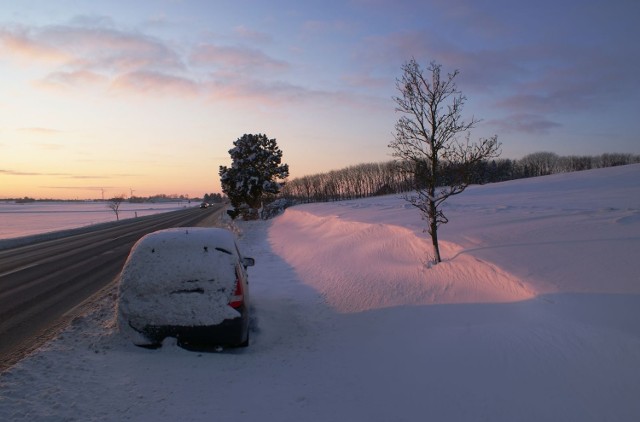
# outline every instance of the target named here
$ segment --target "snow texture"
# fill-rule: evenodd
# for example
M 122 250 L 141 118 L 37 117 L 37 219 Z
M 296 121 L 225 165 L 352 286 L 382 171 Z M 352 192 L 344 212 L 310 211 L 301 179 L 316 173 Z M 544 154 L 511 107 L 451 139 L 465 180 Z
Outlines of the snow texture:
M 446 204 L 450 224 L 441 227 L 444 262 L 429 268 L 429 241 L 416 208 L 393 196 L 292 207 L 273 220 L 237 223 L 242 250 L 257 261 L 250 271 L 253 311 L 251 347 L 215 353 L 189 353 L 167 340 L 159 350 L 137 348 L 117 335 L 115 319 L 115 290 L 94 306 L 94 310 L 76 321 L 59 337 L 0 376 L 0 420 L 23 421 L 77 420 L 194 421 L 556 421 L 639 421 L 640 413 L 640 164 L 472 187 Z

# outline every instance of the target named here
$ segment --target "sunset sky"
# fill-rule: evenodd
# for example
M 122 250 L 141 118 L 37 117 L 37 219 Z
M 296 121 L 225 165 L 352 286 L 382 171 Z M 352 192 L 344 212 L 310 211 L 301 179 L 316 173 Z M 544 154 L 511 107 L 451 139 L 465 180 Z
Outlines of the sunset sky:
M 395 81 L 403 63 L 414 56 L 423 66 L 435 59 L 447 72 L 459 68 L 458 86 L 468 99 L 463 115 L 483 120 L 471 133 L 472 140 L 497 134 L 505 158 L 519 158 L 534 151 L 593 155 L 607 152 L 640 153 L 640 2 L 633 0 L 556 0 L 552 1 L 474 0 L 229 1 L 203 0 L 93 0 L 0 0 L 0 198 L 29 196 L 37 198 L 84 199 L 118 195 L 184 194 L 193 197 L 220 190 L 218 166 L 230 164 L 228 150 L 243 133 L 264 133 L 277 140 L 293 178 L 367 162 L 391 160 L 389 145 L 398 115 L 394 110 Z

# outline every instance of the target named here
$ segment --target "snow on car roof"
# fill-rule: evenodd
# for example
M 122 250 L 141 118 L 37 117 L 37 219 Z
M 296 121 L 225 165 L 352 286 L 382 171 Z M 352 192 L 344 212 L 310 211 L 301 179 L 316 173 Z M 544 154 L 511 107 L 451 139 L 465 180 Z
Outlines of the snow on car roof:
M 172 228 L 158 231 L 148 234 L 139 240 L 132 250 L 132 252 L 138 248 L 168 248 L 175 249 L 199 247 L 225 250 L 230 254 L 236 255 L 235 241 L 234 235 L 226 229 L 217 228 L 195 227 L 185 227 L 183 228 Z

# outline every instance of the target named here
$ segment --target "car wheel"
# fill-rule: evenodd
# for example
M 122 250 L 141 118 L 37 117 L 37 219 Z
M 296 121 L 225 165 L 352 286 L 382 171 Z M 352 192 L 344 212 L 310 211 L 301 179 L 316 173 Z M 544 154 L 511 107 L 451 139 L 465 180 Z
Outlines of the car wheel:
M 136 346 L 148 349 L 153 349 L 151 350 L 158 349 L 162 346 L 162 343 L 152 342 L 148 343 L 140 344 L 135 344 Z
M 239 344 L 239 347 L 248 347 L 249 345 L 249 332 L 247 332 L 247 336 L 245 341 Z

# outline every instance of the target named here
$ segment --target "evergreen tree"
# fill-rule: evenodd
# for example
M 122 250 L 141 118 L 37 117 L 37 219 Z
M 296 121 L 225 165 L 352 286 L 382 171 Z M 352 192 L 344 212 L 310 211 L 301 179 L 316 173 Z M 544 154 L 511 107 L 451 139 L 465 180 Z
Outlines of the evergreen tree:
M 264 134 L 245 134 L 234 142 L 234 147 L 229 152 L 232 162 L 231 167 L 220 166 L 219 173 L 223 192 L 227 195 L 234 209 L 231 214 L 234 218 L 241 214 L 246 219 L 253 219 L 258 217 L 258 211 L 262 206 L 265 199 L 279 193 L 289 173 L 288 164 L 282 164 L 282 152 L 277 145 L 276 139 L 270 139 Z

